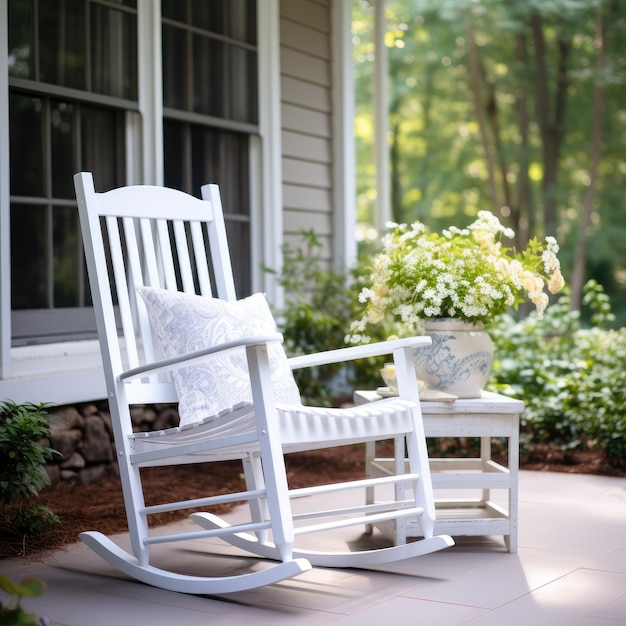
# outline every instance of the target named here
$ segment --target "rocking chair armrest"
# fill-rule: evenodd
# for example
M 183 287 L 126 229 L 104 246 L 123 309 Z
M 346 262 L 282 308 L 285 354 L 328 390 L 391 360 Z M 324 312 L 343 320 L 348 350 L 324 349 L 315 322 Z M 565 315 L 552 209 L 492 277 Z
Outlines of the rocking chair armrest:
M 283 336 L 279 333 L 263 335 L 256 335 L 229 341 L 188 353 L 163 359 L 127 370 L 118 375 L 117 379 L 122 382 L 128 382 L 135 379 L 170 371 L 194 365 L 202 361 L 222 355 L 226 352 L 240 348 L 244 348 L 259 345 L 266 345 L 272 343 L 283 343 Z
M 407 338 L 397 339 L 350 347 L 304 355 L 290 358 L 289 363 L 292 369 L 297 369 L 355 360 L 363 358 L 392 354 L 396 349 L 413 348 L 420 348 L 431 344 L 431 338 L 426 336 L 416 336 Z

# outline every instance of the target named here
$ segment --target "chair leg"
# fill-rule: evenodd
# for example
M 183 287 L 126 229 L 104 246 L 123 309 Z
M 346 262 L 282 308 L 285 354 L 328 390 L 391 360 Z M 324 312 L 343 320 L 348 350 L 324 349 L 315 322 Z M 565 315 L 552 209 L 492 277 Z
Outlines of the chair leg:
M 243 467 L 246 485 L 247 489 L 250 491 L 266 489 L 265 480 L 264 481 L 261 459 L 256 455 L 251 455 L 243 461 Z M 249 500 L 249 505 L 252 521 L 256 522 L 260 522 L 268 519 L 269 514 L 266 497 Z M 268 530 L 264 529 L 255 533 L 259 542 L 264 543 L 268 541 L 269 535 Z
M 415 432 L 408 434 L 406 438 L 407 454 L 410 472 L 419 474 L 419 480 L 415 483 L 414 491 L 416 506 L 423 507 L 423 514 L 420 521 L 420 525 L 424 536 L 427 539 L 434 536 L 435 514 L 434 496 L 433 492 L 425 440 L 419 438 Z M 406 540 L 406 536 L 402 539 Z
M 139 563 L 143 566 L 149 564 L 150 548 L 144 541 L 149 537 L 149 530 L 147 517 L 139 512 L 144 509 L 145 503 L 139 467 L 122 462 L 119 466 L 122 485 L 131 545 L 133 552 Z

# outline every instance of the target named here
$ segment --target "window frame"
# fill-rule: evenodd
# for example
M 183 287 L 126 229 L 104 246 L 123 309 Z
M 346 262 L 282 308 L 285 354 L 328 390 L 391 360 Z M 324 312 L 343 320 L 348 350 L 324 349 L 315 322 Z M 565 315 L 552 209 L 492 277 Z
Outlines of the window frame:
M 0 44 L 0 397 L 10 397 L 15 401 L 49 401 L 59 404 L 91 400 L 106 396 L 97 341 L 87 340 L 11 348 L 9 188 L 8 105 L 9 97 L 8 46 Z M 279 0 L 257 0 L 258 95 L 259 114 L 258 135 L 250 135 L 250 167 L 252 254 L 251 271 L 253 290 L 265 292 L 271 302 L 280 307 L 280 288 L 274 276 L 262 270 L 263 266 L 279 268 L 282 260 L 282 178 L 280 42 Z M 160 74 L 140 70 L 138 78 L 139 98 L 138 111 L 128 113 L 127 136 L 127 184 L 163 184 L 162 149 L 162 107 Z M 161 17 L 156 10 L 159 4 L 151 0 L 137 0 L 138 57 L 140 69 L 161 64 Z M 0 43 L 8 42 L 7 16 L 9 0 L 0 0 Z M 50 85 L 50 94 L 63 97 L 76 95 L 71 88 Z M 79 92 L 86 101 L 92 97 L 96 103 L 108 102 L 107 96 Z M 19 78 L 13 77 L 14 84 L 21 88 L 28 87 Z

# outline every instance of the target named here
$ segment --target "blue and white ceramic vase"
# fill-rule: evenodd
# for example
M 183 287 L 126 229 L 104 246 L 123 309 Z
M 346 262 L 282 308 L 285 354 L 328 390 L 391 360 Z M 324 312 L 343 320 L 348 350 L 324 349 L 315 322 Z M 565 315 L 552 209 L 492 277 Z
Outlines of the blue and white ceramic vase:
M 453 394 L 460 398 L 478 398 L 489 378 L 493 359 L 493 344 L 488 334 L 483 328 L 482 323 L 476 324 L 467 323 L 453 318 L 425 319 L 425 334 L 432 338 L 432 344 L 427 347 L 416 349 L 414 353 L 415 367 L 417 378 L 424 381 L 427 388 Z

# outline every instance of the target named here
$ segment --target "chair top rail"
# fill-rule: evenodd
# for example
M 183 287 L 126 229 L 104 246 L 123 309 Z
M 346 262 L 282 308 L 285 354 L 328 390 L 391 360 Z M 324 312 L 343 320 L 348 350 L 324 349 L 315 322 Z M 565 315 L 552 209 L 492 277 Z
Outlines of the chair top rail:
M 122 217 L 166 219 L 172 219 L 172 207 L 176 206 L 176 219 L 206 222 L 214 220 L 214 213 L 210 202 L 206 199 L 200 199 L 175 189 L 148 185 L 136 185 L 113 189 L 109 191 L 96 193 L 97 202 L 92 202 L 88 210 L 101 215 L 108 215 Z M 91 176 L 83 173 L 77 176 Z

